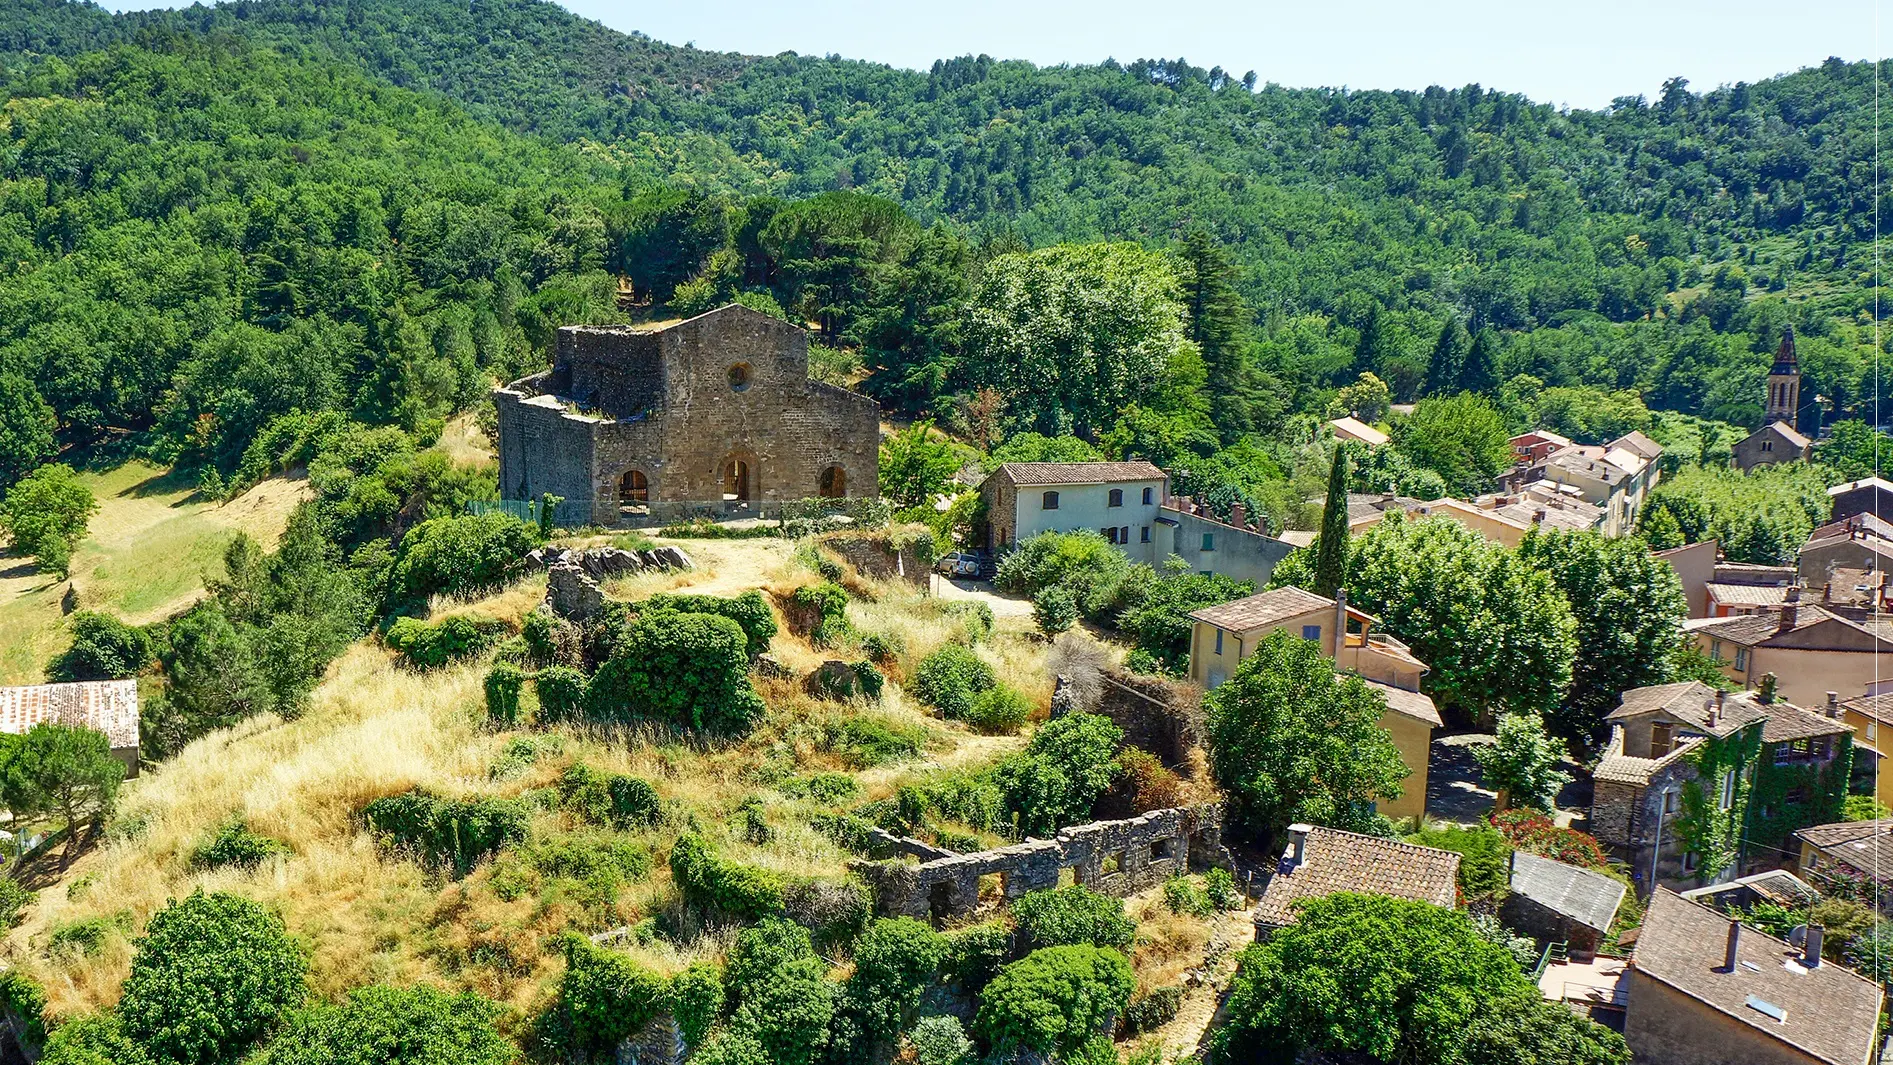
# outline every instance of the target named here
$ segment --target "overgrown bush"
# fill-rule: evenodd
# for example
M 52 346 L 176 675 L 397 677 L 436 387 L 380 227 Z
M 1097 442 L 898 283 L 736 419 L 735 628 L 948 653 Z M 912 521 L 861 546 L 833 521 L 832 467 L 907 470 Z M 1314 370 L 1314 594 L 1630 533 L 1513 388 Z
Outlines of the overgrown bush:
M 1027 720 L 1033 708 L 1031 701 L 1016 689 L 1000 684 L 979 693 L 974 699 L 965 716 L 966 722 L 979 732 L 994 735 L 1006 735 L 1016 732 Z
M 436 593 L 462 597 L 494 591 L 524 569 L 524 556 L 542 540 L 536 527 L 510 515 L 496 513 L 484 515 L 433 518 L 413 527 L 401 540 L 391 576 L 391 594 L 406 601 L 421 601 Z
M 1119 816 L 1134 816 L 1148 811 L 1173 808 L 1183 804 L 1184 785 L 1180 776 L 1168 767 L 1156 755 L 1137 747 L 1127 747 L 1116 756 L 1117 776 L 1111 795 Z
M 384 644 L 402 656 L 410 666 L 420 669 L 435 669 L 481 653 L 500 639 L 505 630 L 504 624 L 490 619 L 478 619 L 463 615 L 454 615 L 433 623 L 410 617 L 396 618 L 383 637 Z
M 1133 997 L 1126 1006 L 1118 1021 L 1118 1031 L 1121 1036 L 1132 1037 L 1152 1032 L 1173 1020 L 1179 1011 L 1182 998 L 1182 988 L 1176 984 L 1149 989 Z
M 693 1048 L 701 1044 L 721 1014 L 725 999 L 723 975 L 719 969 L 707 962 L 695 962 L 671 978 L 666 1002 L 688 1047 Z
M 1408 842 L 1461 854 L 1458 870 L 1458 889 L 1465 900 L 1501 901 L 1509 892 L 1509 860 L 1512 848 L 1501 833 L 1489 827 L 1464 828 L 1455 824 L 1436 828 L 1429 828 L 1404 838 Z
M 1204 890 L 1212 906 L 1221 911 L 1232 911 L 1242 907 L 1244 900 L 1238 890 L 1233 876 L 1229 870 L 1219 867 L 1208 870 L 1204 877 Z
M 483 681 L 483 686 L 488 722 L 499 728 L 510 728 L 519 724 L 521 715 L 520 695 L 525 682 L 525 673 L 512 663 L 501 662 L 491 667 Z
M 551 666 L 540 669 L 534 676 L 534 686 L 539 702 L 539 709 L 534 723 L 545 725 L 564 723 L 576 723 L 584 720 L 588 701 L 589 681 L 583 672 L 567 666 Z
M 961 719 L 967 716 L 978 694 L 996 685 L 995 672 L 971 648 L 956 644 L 947 644 L 924 658 L 916 669 L 912 683 L 915 693 L 949 719 Z
M 975 1060 L 975 1046 L 967 1036 L 959 1019 L 950 1015 L 933 1015 L 918 1020 L 907 1037 L 918 1065 L 968 1065 Z
M 131 913 L 125 911 L 115 915 L 98 915 L 59 924 L 52 927 L 48 935 L 46 950 L 51 957 L 90 957 L 96 955 L 110 939 L 129 931 L 131 924 Z
M 989 604 L 976 600 L 960 600 L 941 604 L 940 610 L 944 615 L 958 619 L 962 623 L 968 645 L 976 645 L 990 637 L 995 627 L 995 617 Z
M 631 775 L 601 773 L 582 763 L 575 763 L 563 773 L 558 788 L 562 805 L 591 823 L 625 829 L 649 826 L 658 822 L 663 815 L 662 802 L 653 786 L 647 781 Z
M 576 934 L 568 933 L 564 941 L 566 968 L 559 985 L 556 1008 L 565 1029 L 561 1034 L 567 1051 L 585 1055 L 610 1054 L 626 1038 L 638 1032 L 667 1005 L 667 981 L 621 953 L 603 948 Z
M 36 893 L 28 889 L 11 877 L 0 877 L 0 931 L 16 927 L 23 918 L 25 909 L 37 899 Z
M 548 754 L 556 754 L 563 747 L 557 736 L 516 736 L 509 740 L 506 746 L 488 768 L 488 776 L 494 780 L 510 779 L 522 773 Z
M 1068 630 L 1079 620 L 1080 612 L 1077 597 L 1072 590 L 1061 585 L 1053 585 L 1040 589 L 1032 599 L 1035 624 L 1045 636 L 1055 636 Z
M 818 949 L 828 950 L 844 945 L 860 934 L 872 916 L 873 896 L 867 886 L 855 879 L 804 878 L 792 881 L 785 886 L 783 893 L 783 914 L 809 931 L 811 939 Z
M 969 994 L 978 994 L 998 973 L 1009 958 L 1014 934 L 1012 929 L 1003 921 L 990 921 L 958 929 L 948 934 L 948 953 L 942 964 L 943 971 L 950 977 L 958 981 Z
M 514 1065 L 518 1051 L 494 1027 L 502 1012 L 497 1004 L 472 993 L 454 995 L 424 984 L 404 988 L 376 985 L 354 989 L 340 1005 L 322 1004 L 294 1016 L 255 1059 L 252 1065 Z
M 852 631 L 845 612 L 849 599 L 847 591 L 831 581 L 797 588 L 792 598 L 795 605 L 812 616 L 813 621 L 807 634 L 812 645 L 819 647 L 829 647 L 841 642 Z
M 726 617 L 737 623 L 745 634 L 748 657 L 753 658 L 766 653 L 779 627 L 774 614 L 762 593 L 753 589 L 731 598 L 702 595 L 661 593 L 650 597 L 639 604 L 641 610 L 669 610 L 681 613 L 707 614 Z
M 753 1038 L 771 1065 L 810 1065 L 827 1044 L 834 1007 L 835 987 L 827 978 L 827 964 L 816 955 L 807 931 L 781 919 L 767 919 L 739 934 L 726 971 L 726 991 L 735 1008 L 730 1029 Z
M 1546 815 L 1526 809 L 1513 809 L 1489 814 L 1488 821 L 1511 846 L 1582 868 L 1607 869 L 1609 862 L 1601 845 L 1594 837 L 1574 829 L 1560 827 Z
M 836 805 L 853 798 L 859 794 L 859 782 L 850 773 L 824 772 L 785 780 L 778 788 L 783 794 L 793 798 L 807 798 L 826 805 Z
M 866 633 L 861 640 L 862 651 L 868 660 L 883 665 L 894 663 L 906 648 L 906 639 L 900 632 Z
M 374 800 L 365 807 L 362 815 L 369 828 L 394 844 L 411 850 L 426 863 L 449 866 L 456 877 L 466 875 L 480 860 L 525 838 L 529 820 L 528 810 L 521 801 L 487 797 L 452 801 L 418 789 Z
M 1023 752 L 1000 763 L 993 777 L 1003 796 L 1007 812 L 1015 819 L 1020 833 L 1047 837 L 1062 827 L 1087 820 L 1098 797 L 1112 784 L 1116 773 L 1115 752 L 1124 732 L 1106 718 L 1096 714 L 1072 713 L 1045 723 L 1035 734 Z
M 198 845 L 193 851 L 190 864 L 197 869 L 211 869 L 227 867 L 252 870 L 272 856 L 291 853 L 288 845 L 278 839 L 252 831 L 242 818 L 233 818 L 224 822 L 212 836 Z
M 255 902 L 227 893 L 205 893 L 200 889 L 184 900 L 172 902 L 152 917 L 138 942 L 117 1010 L 126 1033 L 159 1060 L 178 1065 L 217 1065 L 238 1060 L 290 1010 L 301 1005 L 307 993 L 305 978 L 308 966 L 305 950 L 289 936 L 281 919 Z
M 981 995 L 976 1025 L 995 1053 L 1012 1054 L 1022 1050 L 1046 1054 L 1066 1054 L 1095 1039 L 1107 1029 L 1128 1002 L 1135 984 L 1130 964 L 1120 952 L 1085 945 L 1043 948 L 1002 969 Z
M 923 729 L 878 717 L 854 716 L 828 728 L 826 747 L 858 770 L 912 758 L 922 753 L 929 734 Z
M 607 721 L 629 721 L 641 716 L 654 717 L 687 728 L 731 734 L 746 732 L 767 710 L 748 677 L 747 637 L 736 622 L 718 615 L 647 611 L 630 624 L 609 658 L 593 678 L 588 693 L 589 715 Z
M 1136 922 L 1125 915 L 1122 900 L 1103 895 L 1079 884 L 1060 888 L 1029 892 L 1016 901 L 1012 909 L 1022 943 L 1027 951 L 1048 947 L 1079 944 L 1120 949 L 1129 946 L 1136 933 Z
M 108 614 L 92 611 L 78 611 L 66 622 L 73 635 L 72 644 L 48 663 L 46 669 L 48 680 L 55 682 L 69 682 L 122 679 L 136 676 L 152 663 L 155 653 L 151 640 L 144 630 L 131 626 Z
M 765 870 L 721 858 L 702 838 L 691 832 L 678 837 L 669 859 L 673 880 L 686 903 L 703 910 L 741 920 L 753 920 L 782 911 L 784 903 L 783 885 L 779 877 Z

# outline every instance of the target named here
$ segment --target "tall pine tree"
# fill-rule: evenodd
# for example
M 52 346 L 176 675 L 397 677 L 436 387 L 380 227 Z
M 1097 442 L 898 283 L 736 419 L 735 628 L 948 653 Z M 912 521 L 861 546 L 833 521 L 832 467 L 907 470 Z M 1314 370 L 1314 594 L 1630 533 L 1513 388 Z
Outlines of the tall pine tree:
M 1337 440 L 1320 532 L 1315 544 L 1314 581 L 1316 594 L 1332 598 L 1344 583 L 1348 549 L 1348 447 Z
M 1474 338 L 1459 377 L 1459 390 L 1489 396 L 1496 393 L 1500 384 L 1500 373 L 1498 363 L 1498 342 L 1496 332 L 1489 328 L 1481 330 Z
M 1440 332 L 1429 361 L 1421 393 L 1428 396 L 1449 395 L 1458 391 L 1460 378 L 1472 342 L 1465 328 L 1456 317 L 1449 316 Z
M 1187 233 L 1177 251 L 1189 337 L 1198 345 L 1206 368 L 1206 387 L 1211 400 L 1210 417 L 1224 440 L 1229 442 L 1257 428 L 1255 407 L 1258 397 L 1258 378 L 1251 364 L 1254 344 L 1251 328 L 1252 313 L 1230 281 L 1236 270 L 1228 254 L 1207 231 L 1196 227 Z

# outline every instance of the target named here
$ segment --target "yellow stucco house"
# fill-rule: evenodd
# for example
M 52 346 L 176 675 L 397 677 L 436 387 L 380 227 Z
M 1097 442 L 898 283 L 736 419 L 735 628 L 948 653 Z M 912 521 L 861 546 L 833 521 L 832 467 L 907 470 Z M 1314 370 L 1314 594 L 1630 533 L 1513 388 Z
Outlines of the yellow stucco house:
M 1226 681 L 1266 634 L 1280 630 L 1314 641 L 1338 668 L 1358 675 L 1385 698 L 1387 708 L 1380 723 L 1391 735 L 1410 774 L 1403 783 L 1400 798 L 1380 801 L 1378 811 L 1388 817 L 1399 818 L 1424 814 L 1431 733 L 1443 723 L 1431 699 L 1419 691 L 1420 679 L 1430 669 L 1395 638 L 1372 631 L 1379 619 L 1344 604 L 1296 587 L 1271 590 L 1192 612 L 1191 677 L 1205 688 L 1212 688 Z
M 1802 602 L 1800 589 L 1789 588 L 1783 606 L 1730 617 L 1690 619 L 1683 625 L 1701 652 L 1717 662 L 1730 681 L 1745 689 L 1757 688 L 1765 674 L 1775 674 L 1781 699 L 1803 706 L 1824 705 L 1828 690 L 1850 699 L 1866 692 L 1881 678 L 1885 668 L 1878 655 L 1893 639 L 1893 627 L 1880 617 L 1833 604 Z

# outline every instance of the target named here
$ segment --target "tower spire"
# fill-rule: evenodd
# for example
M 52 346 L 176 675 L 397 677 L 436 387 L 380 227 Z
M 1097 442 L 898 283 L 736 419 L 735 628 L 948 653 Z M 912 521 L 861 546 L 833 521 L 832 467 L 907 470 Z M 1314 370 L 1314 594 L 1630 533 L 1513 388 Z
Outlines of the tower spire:
M 1784 421 L 1793 427 L 1799 407 L 1800 376 L 1792 327 L 1785 326 L 1768 379 L 1768 386 L 1765 421 L 1769 422 Z

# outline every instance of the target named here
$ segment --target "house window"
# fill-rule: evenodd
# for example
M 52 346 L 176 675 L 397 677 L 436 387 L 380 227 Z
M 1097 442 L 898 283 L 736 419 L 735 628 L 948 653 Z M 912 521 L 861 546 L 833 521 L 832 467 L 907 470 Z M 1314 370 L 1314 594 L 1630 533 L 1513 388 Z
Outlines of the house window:
M 1735 654 L 1734 664 L 1734 668 L 1739 672 L 1747 670 L 1749 659 L 1749 650 L 1745 647 L 1738 647 Z
M 1142 491 L 1141 501 L 1143 505 L 1151 505 L 1154 501 L 1154 488 L 1150 487 L 1145 487 Z
M 1683 855 L 1681 866 L 1682 874 L 1686 876 L 1693 875 L 1697 866 L 1697 855 L 1693 852 L 1688 852 Z
M 1055 491 L 1047 491 L 1042 494 L 1042 509 L 1047 510 L 1059 509 L 1059 493 Z
M 1760 449 L 1763 452 L 1772 452 L 1772 440 L 1766 440 L 1766 439 L 1761 442 Z
M 1865 726 L 1865 739 L 1870 742 L 1877 741 L 1877 724 L 1869 721 Z
M 1130 544 L 1130 527 L 1125 526 L 1118 529 L 1118 543 L 1126 545 Z
M 1712 661 L 1719 663 L 1722 661 L 1722 642 L 1718 639 L 1712 639 L 1710 643 L 1709 656 Z
M 1117 527 L 1107 527 L 1100 530 L 1100 534 L 1111 544 L 1115 544 L 1119 543 Z
M 1672 726 L 1666 722 L 1652 723 L 1651 742 L 1651 758 L 1658 758 L 1662 757 L 1670 752 L 1673 741 Z
M 1733 768 L 1724 772 L 1719 800 L 1720 809 L 1725 811 L 1731 809 L 1734 797 L 1736 776 Z
M 1302 628 L 1302 638 L 1306 640 L 1317 641 L 1321 639 L 1322 630 L 1320 625 L 1304 625 Z
M 1108 507 L 1120 507 L 1124 505 L 1124 494 L 1122 489 L 1110 489 L 1108 496 Z
M 1224 634 L 1222 630 L 1218 629 L 1215 634 L 1215 654 L 1219 656 L 1223 654 L 1223 638 Z
M 1807 787 L 1795 787 L 1787 791 L 1783 800 L 1789 805 L 1800 805 L 1807 801 L 1809 793 Z
M 1666 789 L 1662 794 L 1662 812 L 1666 815 L 1675 814 L 1678 809 L 1679 792 L 1674 789 Z
M 1215 549 L 1214 544 L 1214 533 L 1210 532 L 1202 533 L 1201 551 L 1212 551 Z
M 1149 526 L 1142 526 L 1140 530 L 1140 542 L 1145 543 L 1151 542 L 1150 530 Z

